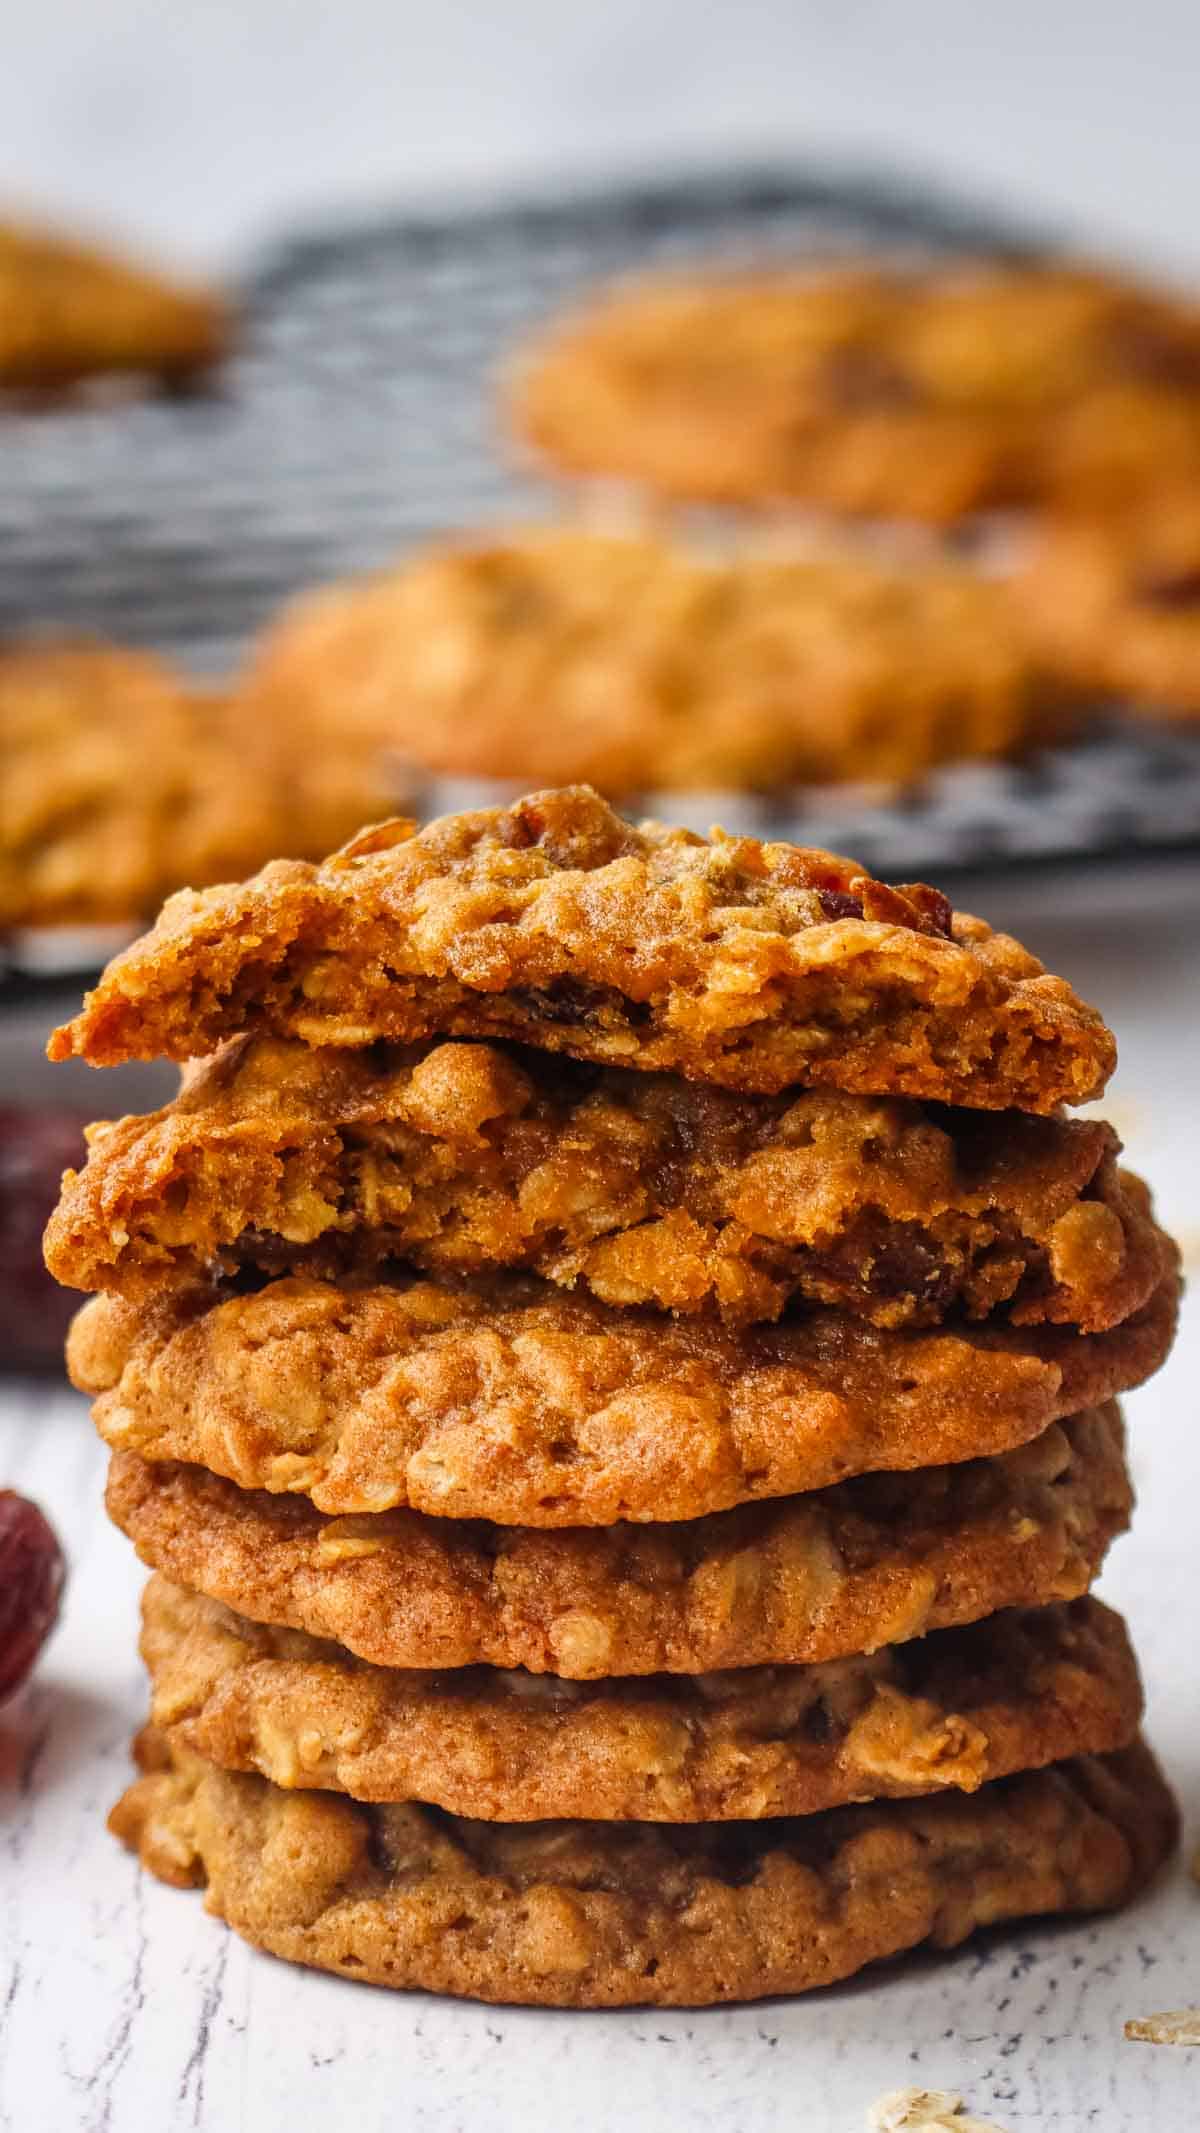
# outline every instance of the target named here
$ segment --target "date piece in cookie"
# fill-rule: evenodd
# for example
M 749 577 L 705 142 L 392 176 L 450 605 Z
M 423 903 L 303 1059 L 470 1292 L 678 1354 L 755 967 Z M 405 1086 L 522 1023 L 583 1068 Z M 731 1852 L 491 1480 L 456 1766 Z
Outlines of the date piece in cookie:
M 944 524 L 984 507 L 1035 501 L 1071 482 L 1095 489 L 1173 462 L 1161 453 L 1181 428 L 1200 451 L 1200 308 L 1084 267 L 988 264 L 909 272 L 888 269 L 698 277 L 625 286 L 603 296 L 583 315 L 550 330 L 519 367 L 509 399 L 517 427 L 565 471 L 624 476 L 674 497 L 756 506 L 808 499 L 848 513 L 902 514 Z M 1115 397 L 1125 408 L 1136 454 L 1118 424 L 1086 420 L 1092 404 L 1109 411 Z
M 254 1620 L 306 1630 L 381 1666 L 439 1668 L 484 1664 L 580 1679 L 808 1662 L 853 1656 L 1012 1608 L 1075 1598 L 1089 1589 L 1111 1540 L 1128 1524 L 1132 1500 L 1118 1411 L 1111 1405 L 1052 1425 L 1031 1443 L 1003 1456 L 912 1473 L 867 1475 L 815 1493 L 675 1523 L 541 1530 L 426 1517 L 409 1509 L 341 1518 L 322 1517 L 305 1498 L 246 1492 L 196 1466 L 150 1464 L 129 1450 L 113 1454 L 107 1498 L 110 1514 L 150 1567 Z
M 1122 711 L 1155 719 L 1200 723 L 1200 466 L 1195 484 L 1154 491 L 1124 514 L 1051 518 L 1040 528 L 1020 586 L 1033 629 L 1050 657 L 1082 686 L 1119 701 Z
M 1162 1275 L 1164 1250 L 1141 1183 L 1115 1164 L 1120 1143 L 1103 1122 L 980 1112 L 815 1091 L 752 1099 L 664 1075 L 590 1066 L 555 1054 L 464 1042 L 353 1051 L 243 1038 L 191 1070 L 181 1095 L 161 1110 L 91 1127 L 87 1165 L 66 1175 L 45 1242 L 50 1269 L 64 1285 L 140 1298 L 215 1270 L 367 1277 L 397 1260 L 446 1276 L 518 1268 L 617 1306 L 646 1305 L 743 1324 L 777 1318 L 785 1307 L 833 1307 L 880 1326 L 933 1325 L 954 1317 L 1107 1330 L 1144 1305 Z
M 395 1988 L 417 1988 L 495 2001 L 559 2006 L 698 2005 L 798 1992 L 848 1977 L 868 1963 L 919 1945 L 954 1947 L 976 1929 L 1016 1917 L 1114 1908 L 1139 1891 L 1177 1841 L 1175 1804 L 1149 1750 L 1140 1742 L 1106 1757 L 1083 1757 L 988 1785 L 976 1794 L 848 1807 L 794 1819 L 663 1828 L 662 1824 L 562 1821 L 511 1824 L 459 1819 L 428 1807 L 367 1805 L 328 1794 L 285 1792 L 256 1777 L 221 1772 L 148 1728 L 137 1745 L 142 1774 L 114 1808 L 109 1827 L 161 1878 L 177 1886 L 205 1885 L 208 1907 L 250 1941 L 285 1959 Z
M 106 374 L 145 374 L 172 382 L 188 382 L 213 366 L 224 352 L 231 326 L 225 305 L 211 292 L 174 285 L 130 263 L 50 231 L 0 222 L 0 389 L 54 390 Z
M 676 1823 L 810 1813 L 860 1800 L 962 1790 L 1075 1754 L 1110 1751 L 1134 1738 L 1142 1705 L 1136 1665 L 1122 1619 L 1092 1599 L 1000 1616 L 863 1657 L 817 1665 L 581 1683 L 484 1668 L 428 1673 L 373 1667 L 301 1632 L 262 1626 L 155 1576 L 144 1593 L 141 1650 L 152 1681 L 152 1720 L 170 1739 L 228 1770 L 254 1772 L 287 1789 L 326 1789 L 369 1801 L 421 1800 L 458 1814 L 517 1822 L 567 1816 Z
M 445 817 L 420 831 L 404 820 L 368 831 L 320 866 L 278 861 L 245 884 L 171 898 L 153 931 L 112 962 L 79 1016 L 51 1039 L 50 1057 L 83 1056 L 98 1066 L 134 1056 L 203 1057 L 232 1035 L 258 1032 L 347 1047 L 437 1035 L 506 1037 L 603 1063 L 673 1071 L 737 1089 L 770 1094 L 795 1084 L 1042 1112 L 1099 1095 L 1115 1061 L 1114 1043 L 1100 1016 L 1015 942 L 951 908 L 935 889 L 884 887 L 847 860 L 791 845 L 627 824 L 587 787 L 537 794 L 506 808 Z
M 406 1507 L 443 1519 L 485 1519 L 544 1529 L 693 1519 L 759 1499 L 789 1497 L 871 1471 L 904 1472 L 1009 1452 L 1056 1421 L 1139 1383 L 1162 1363 L 1174 1331 L 1177 1289 L 1174 1267 L 1144 1310 L 1105 1334 L 1081 1335 L 1069 1328 L 878 1329 L 833 1311 L 739 1330 L 614 1308 L 525 1281 L 495 1280 L 468 1291 L 425 1282 L 355 1287 L 290 1276 L 246 1296 L 175 1290 L 148 1305 L 95 1297 L 76 1318 L 67 1347 L 73 1383 L 95 1396 L 93 1418 L 105 1442 L 154 1461 L 200 1465 L 246 1488 L 303 1496 L 334 1517 Z
M 609 794 L 684 788 L 775 789 L 782 783 L 909 780 L 950 758 L 1010 756 L 1064 732 L 1072 717 L 1070 693 L 1032 649 L 1006 585 L 945 564 L 903 569 L 866 559 L 709 561 L 657 540 L 530 528 L 480 544 L 443 549 L 366 580 L 303 596 L 265 638 L 247 686 L 247 702 L 303 731 L 359 731 L 406 762 L 437 773 L 551 784 L 589 781 Z

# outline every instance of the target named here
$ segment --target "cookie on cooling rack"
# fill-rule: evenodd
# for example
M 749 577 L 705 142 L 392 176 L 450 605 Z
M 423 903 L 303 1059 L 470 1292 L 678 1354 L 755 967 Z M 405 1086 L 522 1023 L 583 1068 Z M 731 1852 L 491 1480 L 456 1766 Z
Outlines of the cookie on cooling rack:
M 1123 710 L 1137 715 L 1200 725 L 1200 487 L 1181 483 L 1147 494 L 1133 511 L 1051 518 L 1040 529 L 1020 587 L 1024 605 L 1046 653 L 1082 686 L 1119 700 Z
M 151 655 L 94 642 L 64 641 L 0 646 L 0 927 L 119 924 L 151 910 L 169 889 L 186 881 L 216 881 L 274 847 L 282 827 L 272 781 L 248 775 L 222 700 L 187 688 L 171 668 Z
M 231 326 L 226 306 L 213 292 L 174 285 L 119 258 L 53 232 L 0 220 L 0 390 L 53 391 L 107 374 L 139 374 L 183 384 L 212 367 L 224 352 Z
M 675 498 L 758 506 L 799 499 L 858 514 L 908 516 L 946 524 L 979 509 L 1032 501 L 1065 478 L 1057 456 L 1060 424 L 1096 396 L 1121 391 L 1133 411 L 1169 403 L 1200 451 L 1200 310 L 1184 301 L 1081 266 L 979 263 L 908 272 L 898 269 L 683 277 L 620 287 L 547 333 L 519 363 L 509 399 L 516 426 L 564 471 L 626 477 Z M 1129 454 L 1120 437 L 1084 422 L 1063 465 L 1075 481 L 1118 476 Z M 1152 422 L 1138 462 L 1142 479 L 1158 432 Z
M 188 686 L 169 666 L 150 654 L 77 639 L 0 645 L 0 930 L 121 925 L 141 918 L 179 886 L 210 884 L 238 875 L 280 849 L 321 852 L 379 809 L 383 796 L 357 758 L 335 758 L 327 767 L 291 750 L 288 734 L 263 721 L 248 727 L 226 698 Z
M 777 790 L 781 785 L 855 781 L 903 782 L 956 757 L 1009 757 L 1065 732 L 1074 714 L 1071 694 L 1029 644 L 1005 586 L 945 564 L 900 569 L 864 557 L 710 560 L 655 539 L 533 527 L 433 552 L 383 574 L 305 596 L 266 634 L 247 682 L 248 703 L 315 735 L 350 732 L 431 773 L 552 783 L 585 780 L 610 793 L 689 788 Z

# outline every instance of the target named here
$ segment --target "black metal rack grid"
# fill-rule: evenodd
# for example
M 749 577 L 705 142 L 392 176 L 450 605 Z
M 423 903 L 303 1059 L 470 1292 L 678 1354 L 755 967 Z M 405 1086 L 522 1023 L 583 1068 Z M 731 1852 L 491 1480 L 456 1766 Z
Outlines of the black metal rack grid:
M 285 248 L 244 290 L 241 343 L 211 396 L 42 411 L 0 427 L 0 630 L 83 629 L 172 652 L 202 672 L 226 671 L 282 599 L 302 586 L 379 564 L 440 532 L 544 511 L 556 501 L 504 442 L 493 413 L 493 376 L 515 341 L 597 282 L 639 268 L 723 255 L 769 257 L 1012 255 L 1039 249 L 1027 232 L 892 184 L 745 172 L 434 218 L 415 217 L 298 241 Z M 1200 737 L 1112 719 L 1085 741 L 1020 767 L 966 765 L 939 774 L 896 799 L 857 793 L 647 796 L 646 805 L 702 826 L 714 820 L 845 848 L 890 875 L 1200 847 Z M 491 796 L 489 788 L 426 779 L 411 794 L 422 812 Z

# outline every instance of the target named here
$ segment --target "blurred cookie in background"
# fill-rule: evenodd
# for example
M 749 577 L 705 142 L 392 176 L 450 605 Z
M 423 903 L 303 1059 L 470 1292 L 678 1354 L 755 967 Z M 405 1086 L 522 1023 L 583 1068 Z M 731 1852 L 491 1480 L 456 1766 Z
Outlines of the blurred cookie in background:
M 1063 411 L 1046 446 L 1044 501 L 1051 511 L 1103 516 L 1139 510 L 1147 497 L 1189 481 L 1200 489 L 1200 387 L 1153 387 L 1129 383 L 1093 391 Z
M 157 657 L 92 641 L 0 646 L 0 966 L 0 1058 L 0 1368 L 60 1367 L 61 1341 L 73 1306 L 44 1270 L 41 1237 L 65 1169 L 84 1159 L 83 1129 L 98 1102 L 82 1071 L 76 1088 L 46 1087 L 45 1039 L 57 1015 L 47 979 L 94 963 L 140 927 L 172 890 L 240 877 L 279 853 L 316 858 L 351 835 L 367 817 L 388 811 L 363 755 L 326 744 L 294 748 L 287 727 L 267 720 L 246 721 L 228 698 L 192 687 Z M 135 1071 L 119 1099 L 135 1110 L 168 1099 L 176 1077 L 162 1068 Z
M 1086 688 L 1120 699 L 1122 708 L 1143 717 L 1200 724 L 1200 473 L 1196 481 L 1151 493 L 1121 515 L 1052 517 L 1038 529 L 1018 590 L 1044 652 Z
M 850 514 L 904 516 L 946 525 L 979 510 L 1031 503 L 1076 481 L 1103 490 L 1146 473 L 1181 436 L 1200 464 L 1200 305 L 1087 267 L 1029 262 L 904 271 L 893 267 L 698 276 L 644 281 L 603 292 L 587 310 L 550 328 L 517 364 L 508 403 L 517 428 L 564 472 L 626 477 L 675 498 L 762 507 L 797 498 Z M 1114 394 L 1123 399 L 1125 426 L 1086 419 L 1093 400 L 1108 408 Z M 1074 418 L 1069 439 L 1058 433 L 1065 412 Z
M 152 912 L 173 886 L 218 880 L 274 846 L 281 817 L 270 781 L 249 775 L 220 698 L 189 689 L 168 665 L 148 654 L 80 639 L 0 647 L 0 926 L 119 924 Z
M 171 283 L 123 258 L 47 229 L 5 219 L 0 220 L 0 391 L 53 392 L 99 377 L 141 374 L 169 384 L 192 384 L 220 360 L 231 336 L 231 317 L 225 302 L 213 292 Z
M 1006 588 L 946 563 L 899 569 L 862 557 L 712 560 L 656 539 L 547 528 L 520 530 L 430 551 L 391 570 L 301 597 L 267 633 L 251 666 L 245 698 L 265 718 L 301 731 L 338 730 L 348 746 L 390 748 L 398 762 L 442 774 L 556 784 L 588 781 L 615 796 L 654 788 L 771 789 L 782 783 L 902 782 L 955 757 L 1010 756 L 1065 732 L 1074 716 L 1070 695 L 1027 644 Z
M 327 768 L 293 747 L 287 729 L 246 721 L 226 697 L 191 686 L 151 654 L 88 640 L 0 645 L 0 930 L 137 924 L 173 890 L 240 876 L 279 852 L 315 857 L 354 832 L 379 795 L 356 765 L 335 759 Z

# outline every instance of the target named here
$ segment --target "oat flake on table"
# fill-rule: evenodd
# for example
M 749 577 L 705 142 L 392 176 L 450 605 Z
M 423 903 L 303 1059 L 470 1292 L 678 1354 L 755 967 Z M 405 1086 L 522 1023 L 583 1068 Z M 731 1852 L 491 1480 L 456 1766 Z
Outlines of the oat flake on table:
M 868 2124 L 871 2133 L 1005 2133 L 992 2121 L 982 2119 L 968 2113 L 962 2098 L 949 2092 L 909 2088 L 892 2092 L 878 2100 L 870 2109 Z

